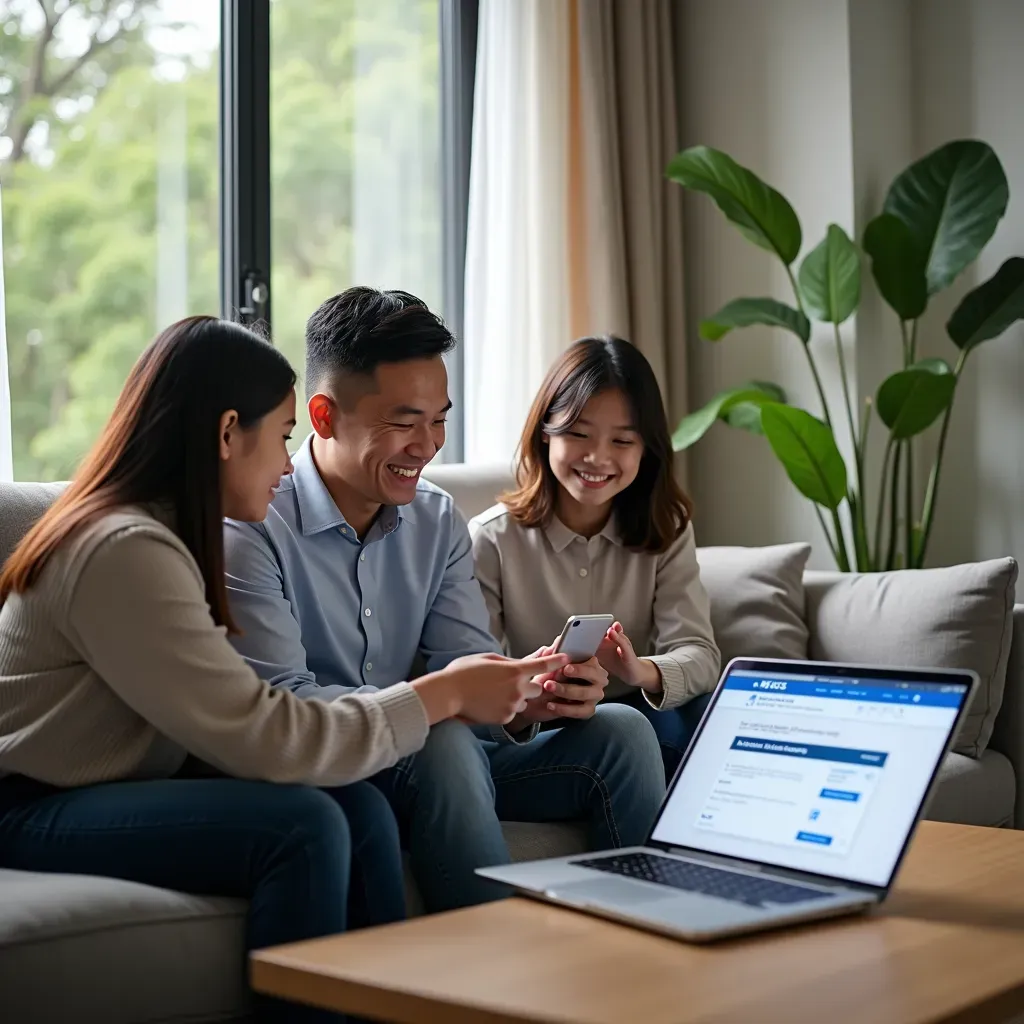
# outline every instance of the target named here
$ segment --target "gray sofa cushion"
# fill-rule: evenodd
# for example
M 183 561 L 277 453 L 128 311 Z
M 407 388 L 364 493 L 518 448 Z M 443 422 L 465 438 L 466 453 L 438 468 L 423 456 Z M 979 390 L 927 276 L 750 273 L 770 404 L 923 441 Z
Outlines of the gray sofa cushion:
M 924 817 L 933 820 L 972 825 L 1001 827 L 1013 825 L 1016 794 L 1016 782 L 1013 767 L 1008 759 L 1000 753 L 988 748 L 977 759 L 953 752 L 948 754 L 940 770 L 938 784 L 924 812 Z
M 0 482 L 0 564 L 7 559 L 17 544 L 28 530 L 42 515 L 67 484 L 62 483 L 46 484 L 24 483 L 13 484 Z
M 804 596 L 803 573 L 812 548 L 806 542 L 759 547 L 705 547 L 696 549 L 701 578 L 710 598 L 712 626 L 722 657 L 723 666 L 736 657 L 807 658 L 808 628 L 804 619 Z
M 202 898 L 117 880 L 71 875 L 40 874 L 0 870 L 0 1018 L 15 1024 L 75 1022 L 79 1024 L 138 1024 L 142 1022 L 217 1021 L 244 1016 L 247 1006 L 243 951 L 245 904 L 237 900 Z
M 1004 558 L 934 569 L 868 574 L 807 573 L 807 615 L 811 636 L 810 652 L 812 659 L 886 665 L 973 669 L 981 679 L 954 744 L 955 751 L 976 758 L 986 749 L 1001 704 L 1012 637 L 1014 595 L 1018 569 L 1015 559 Z

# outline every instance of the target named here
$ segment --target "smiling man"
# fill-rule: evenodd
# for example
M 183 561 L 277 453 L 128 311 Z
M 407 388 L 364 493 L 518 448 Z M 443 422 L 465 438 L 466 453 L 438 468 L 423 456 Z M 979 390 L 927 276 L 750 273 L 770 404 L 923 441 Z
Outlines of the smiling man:
M 261 677 L 302 697 L 331 700 L 345 693 L 382 689 L 409 678 L 418 656 L 431 672 L 462 656 L 499 651 L 474 573 L 470 534 L 450 495 L 420 477 L 445 440 L 445 417 L 451 406 L 443 357 L 456 343 L 447 328 L 420 300 L 406 292 L 353 288 L 324 302 L 306 323 L 308 412 L 313 431 L 294 458 L 294 474 L 283 481 L 263 524 L 225 523 L 226 569 L 232 616 L 243 633 L 231 639 Z M 586 820 L 594 848 L 643 843 L 664 791 L 664 775 L 655 734 L 641 713 L 621 704 L 600 705 L 608 675 L 595 660 L 571 667 L 569 680 L 554 680 L 507 726 L 473 728 L 451 719 L 433 728 L 423 749 L 372 779 L 388 797 L 404 832 L 427 910 L 441 910 L 502 896 L 499 888 L 473 874 L 475 868 L 509 861 L 498 818 L 522 821 Z

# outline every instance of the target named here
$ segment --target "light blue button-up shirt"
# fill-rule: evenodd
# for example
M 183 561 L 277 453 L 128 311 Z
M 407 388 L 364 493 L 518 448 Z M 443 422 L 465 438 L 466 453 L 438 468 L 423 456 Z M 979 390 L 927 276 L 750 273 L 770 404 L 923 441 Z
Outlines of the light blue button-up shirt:
M 283 481 L 262 524 L 225 521 L 226 579 L 231 613 L 243 635 L 230 637 L 236 648 L 262 678 L 299 696 L 331 700 L 345 693 L 385 688 L 410 677 L 417 654 L 422 655 L 427 671 L 437 671 L 459 656 L 502 650 L 489 631 L 489 617 L 474 571 L 472 548 L 466 525 L 449 494 L 421 479 L 414 499 L 408 506 L 384 507 L 362 540 L 346 522 L 322 480 L 312 458 L 310 437 L 293 459 L 294 473 Z M 480 733 L 505 742 L 509 737 L 500 727 Z

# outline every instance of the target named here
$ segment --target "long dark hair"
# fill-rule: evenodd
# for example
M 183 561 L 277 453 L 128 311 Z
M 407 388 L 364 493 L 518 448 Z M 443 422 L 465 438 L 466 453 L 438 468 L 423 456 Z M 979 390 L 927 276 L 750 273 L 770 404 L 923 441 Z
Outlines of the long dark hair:
M 515 520 L 528 529 L 545 525 L 555 511 L 559 485 L 550 466 L 543 438 L 569 432 L 592 396 L 615 388 L 624 394 L 631 407 L 635 425 L 644 446 L 637 478 L 613 499 L 613 509 L 624 544 L 632 549 L 661 553 L 687 528 L 693 505 L 673 477 L 673 452 L 663 400 L 652 368 L 640 351 L 620 337 L 585 337 L 569 347 L 550 369 L 530 409 L 517 452 L 516 489 L 500 497 Z
M 67 488 L 17 546 L 0 573 L 0 604 L 13 592 L 22 593 L 35 583 L 50 557 L 73 532 L 119 506 L 154 502 L 169 503 L 176 514 L 176 532 L 194 557 L 203 576 L 213 621 L 233 631 L 225 590 L 218 426 L 225 411 L 236 410 L 242 429 L 252 427 L 285 400 L 297 377 L 283 354 L 246 327 L 213 317 L 195 316 L 172 324 L 151 342 L 134 365 L 104 429 Z

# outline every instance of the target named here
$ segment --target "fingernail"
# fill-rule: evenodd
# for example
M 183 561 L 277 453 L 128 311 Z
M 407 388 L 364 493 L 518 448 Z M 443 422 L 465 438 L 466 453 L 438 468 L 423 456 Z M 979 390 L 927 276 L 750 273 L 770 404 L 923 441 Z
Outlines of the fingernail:
M 565 674 L 572 674 L 576 671 L 572 665 L 568 665 L 564 670 Z
M 557 707 L 555 703 L 548 703 L 547 708 L 547 709 L 551 711 L 556 711 Z

